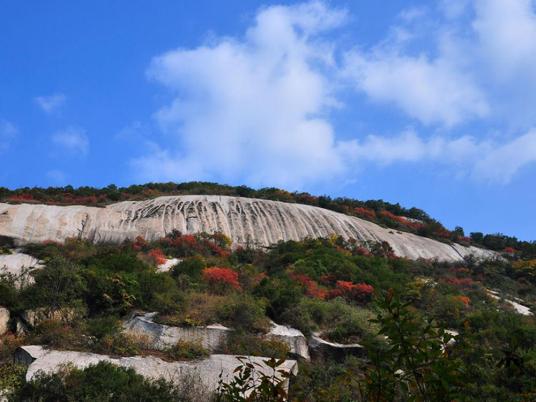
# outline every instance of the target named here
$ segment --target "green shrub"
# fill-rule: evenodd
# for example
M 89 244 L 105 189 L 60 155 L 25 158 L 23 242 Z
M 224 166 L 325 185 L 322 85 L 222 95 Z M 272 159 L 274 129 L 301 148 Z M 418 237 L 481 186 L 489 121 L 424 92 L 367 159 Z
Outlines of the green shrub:
M 38 270 L 33 272 L 35 283 L 31 286 L 23 290 L 22 295 L 23 301 L 26 308 L 46 307 L 53 311 L 65 307 L 78 306 L 86 293 L 86 283 L 81 274 L 81 267 L 62 257 L 56 257 L 50 261 L 44 269 Z
M 226 298 L 226 303 L 220 306 L 216 314 L 218 320 L 234 329 L 241 329 L 250 332 L 266 332 L 269 327 L 269 321 L 265 314 L 265 304 L 262 300 L 254 298 L 246 294 L 233 294 Z
M 288 345 L 284 342 L 273 339 L 264 339 L 249 333 L 242 331 L 234 331 L 228 338 L 224 350 L 225 354 L 230 354 L 267 357 L 281 359 L 286 358 L 290 350 Z
M 174 360 L 187 359 L 198 359 L 203 358 L 209 356 L 209 352 L 198 342 L 180 341 L 177 344 L 170 348 L 165 350 L 164 352 L 166 356 Z
M 172 384 L 163 380 L 153 381 L 146 379 L 131 369 L 121 368 L 106 362 L 102 362 L 83 370 L 66 368 L 61 373 L 39 375 L 32 381 L 21 386 L 15 393 L 13 397 L 13 402 L 34 401 L 43 401 L 72 402 L 77 401 L 128 402 L 132 401 L 157 402 L 186 401 L 191 400 L 187 393 L 180 390 Z
M 27 368 L 23 365 L 12 363 L 0 363 L 0 397 L 2 396 L 2 392 L 12 392 L 23 384 L 25 375 Z

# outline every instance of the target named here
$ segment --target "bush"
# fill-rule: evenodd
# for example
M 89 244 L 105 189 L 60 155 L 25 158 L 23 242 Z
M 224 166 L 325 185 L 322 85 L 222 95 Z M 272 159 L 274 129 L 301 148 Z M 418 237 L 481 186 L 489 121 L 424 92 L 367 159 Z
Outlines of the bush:
M 239 330 L 234 332 L 228 337 L 224 352 L 226 354 L 231 354 L 253 356 L 258 356 L 282 359 L 286 358 L 290 350 L 288 345 L 284 342 L 273 339 L 264 339 L 254 335 Z
M 125 402 L 130 401 L 163 402 L 195 400 L 185 392 L 180 390 L 171 383 L 163 380 L 153 381 L 144 378 L 132 369 L 121 368 L 106 362 L 102 362 L 83 370 L 67 368 L 58 373 L 38 375 L 33 381 L 25 384 L 16 391 L 12 401 L 56 401 L 60 402 L 77 401 L 104 401 Z
M 84 279 L 81 274 L 81 267 L 61 257 L 58 257 L 51 260 L 47 265 L 45 269 L 38 270 L 33 273 L 35 283 L 22 291 L 22 296 L 26 308 L 46 307 L 52 311 L 58 310 L 64 307 L 71 307 L 79 305 L 86 291 L 86 284 Z
M 12 363 L 0 363 L 0 397 L 2 397 L 2 393 L 8 392 L 12 392 L 16 389 L 20 387 L 24 382 L 24 378 L 27 368 L 23 365 Z
M 230 290 L 241 290 L 240 284 L 238 280 L 238 272 L 237 272 L 230 268 L 220 267 L 210 267 L 203 269 L 202 274 L 203 279 L 209 286 L 212 292 L 219 294 L 223 294 Z
M 218 320 L 220 320 L 227 325 L 234 329 L 242 329 L 249 332 L 267 332 L 269 325 L 269 321 L 265 315 L 265 304 L 260 300 L 254 298 L 248 295 L 240 295 L 238 294 L 228 298 L 225 304 L 218 309 L 217 314 Z
M 209 356 L 209 352 L 198 342 L 180 341 L 177 344 L 170 348 L 165 350 L 166 356 L 174 360 L 187 359 L 198 359 L 203 358 Z

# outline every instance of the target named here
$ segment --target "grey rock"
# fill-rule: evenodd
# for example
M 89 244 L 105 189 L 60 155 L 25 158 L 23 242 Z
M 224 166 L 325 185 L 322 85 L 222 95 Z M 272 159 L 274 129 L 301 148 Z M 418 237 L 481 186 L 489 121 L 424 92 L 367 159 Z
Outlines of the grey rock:
M 157 379 L 162 378 L 179 384 L 186 378 L 198 378 L 208 392 L 213 392 L 217 389 L 220 372 L 224 382 L 229 382 L 234 376 L 233 370 L 240 364 L 236 356 L 215 354 L 203 360 L 167 362 L 153 356 L 143 357 L 139 356 L 115 358 L 109 356 L 83 352 L 48 350 L 43 349 L 39 352 L 38 347 L 32 347 L 31 356 L 36 359 L 29 366 L 26 376 L 26 381 L 31 381 L 39 372 L 46 373 L 54 373 L 66 365 L 72 365 L 80 370 L 104 361 L 126 368 L 131 368 L 144 377 L 151 379 Z M 267 358 L 248 356 L 247 359 L 254 364 L 259 366 L 259 371 L 268 374 L 272 374 L 272 370 L 262 361 Z M 280 368 L 287 373 L 297 374 L 297 361 L 288 359 Z M 284 385 L 288 391 L 288 381 L 284 380 Z M 276 372 L 276 376 L 282 379 L 281 373 Z
M 325 358 L 329 357 L 337 360 L 341 360 L 350 355 L 362 357 L 365 356 L 366 352 L 365 348 L 361 345 L 357 343 L 351 344 L 343 344 L 332 342 L 322 339 L 320 333 L 314 333 L 309 340 L 309 345 L 312 356 L 316 358 Z
M 280 325 L 272 322 L 270 331 L 265 336 L 265 338 L 278 340 L 287 344 L 291 353 L 304 359 L 309 360 L 310 358 L 308 343 L 306 338 L 301 331 L 288 326 Z
M 14 278 L 17 285 L 21 287 L 33 283 L 33 277 L 29 274 L 35 270 L 43 267 L 39 260 L 29 255 L 16 251 L 13 253 L 0 255 L 0 274 L 9 274 Z
M 179 341 L 198 342 L 206 349 L 211 352 L 221 350 L 231 330 L 223 325 L 215 324 L 206 326 L 190 327 L 179 327 L 160 324 L 152 321 L 157 313 L 148 313 L 143 315 L 135 315 L 123 324 L 124 331 L 129 334 L 142 336 L 146 338 L 152 348 L 162 350 L 176 345 Z
M 19 243 L 30 242 L 41 242 L 46 240 L 63 241 L 67 238 L 76 237 L 99 242 L 121 242 L 141 235 L 148 240 L 158 239 L 175 230 L 185 234 L 221 232 L 231 238 L 234 245 L 268 246 L 281 241 L 323 237 L 334 235 L 355 239 L 364 243 L 387 241 L 396 255 L 413 259 L 423 258 L 457 262 L 470 255 L 476 258 L 496 258 L 497 254 L 487 250 L 459 245 L 451 245 L 413 234 L 386 229 L 368 221 L 321 208 L 306 205 L 237 197 L 219 196 L 192 196 L 166 196 L 144 201 L 127 201 L 109 205 L 104 208 L 77 206 L 58 206 L 21 204 L 15 205 L 0 203 L 0 236 L 10 237 Z
M 9 326 L 10 314 L 9 310 L 5 308 L 0 306 L 0 336 L 4 335 L 9 329 Z

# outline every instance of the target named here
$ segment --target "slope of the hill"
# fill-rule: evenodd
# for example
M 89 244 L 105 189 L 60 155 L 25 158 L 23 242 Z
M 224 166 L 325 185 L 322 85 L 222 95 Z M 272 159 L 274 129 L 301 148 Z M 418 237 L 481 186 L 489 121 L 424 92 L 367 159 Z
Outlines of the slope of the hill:
M 12 238 L 19 242 L 62 241 L 70 237 L 84 238 L 97 242 L 119 242 L 141 236 L 149 240 L 160 238 L 176 229 L 184 234 L 221 232 L 230 237 L 235 245 L 269 246 L 280 241 L 324 237 L 335 234 L 365 242 L 388 242 L 396 255 L 413 259 L 428 258 L 453 262 L 462 260 L 465 256 L 472 255 L 478 258 L 494 258 L 496 253 L 474 247 L 466 247 L 456 244 L 451 245 L 409 233 L 384 228 L 365 220 L 324 209 L 300 204 L 236 197 L 202 195 L 198 196 L 166 196 L 144 201 L 124 201 L 102 208 L 79 206 L 57 206 L 26 204 L 13 205 L 0 203 L 0 235 Z

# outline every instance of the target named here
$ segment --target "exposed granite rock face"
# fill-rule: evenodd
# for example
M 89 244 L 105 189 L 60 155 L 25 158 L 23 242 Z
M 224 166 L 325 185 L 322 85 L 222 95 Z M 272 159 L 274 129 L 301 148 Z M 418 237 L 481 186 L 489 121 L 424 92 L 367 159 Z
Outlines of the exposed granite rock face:
M 33 283 L 33 277 L 28 274 L 34 270 L 42 268 L 42 265 L 39 260 L 29 255 L 16 251 L 10 254 L 4 254 L 0 255 L 0 274 L 9 274 L 13 276 L 19 286 Z
M 0 336 L 4 335 L 8 330 L 9 328 L 8 323 L 9 325 L 10 314 L 9 310 L 0 306 Z
M 185 361 L 167 362 L 153 356 L 143 357 L 137 356 L 131 357 L 113 358 L 109 356 L 83 352 L 47 350 L 39 346 L 28 346 L 19 348 L 16 355 L 20 356 L 19 362 L 31 362 L 26 375 L 26 380 L 31 381 L 38 372 L 49 373 L 57 372 L 63 366 L 69 364 L 81 369 L 97 364 L 103 360 L 127 368 L 132 368 L 139 374 L 151 379 L 163 378 L 178 384 L 186 378 L 197 378 L 209 392 L 213 392 L 217 389 L 220 372 L 224 381 L 230 381 L 234 376 L 233 370 L 240 365 L 236 355 L 223 355 L 215 354 L 205 359 L 192 361 Z M 255 365 L 259 364 L 258 369 L 266 374 L 272 374 L 272 370 L 262 361 L 267 358 L 250 356 L 246 358 Z M 280 368 L 288 373 L 297 374 L 297 361 L 288 359 Z M 288 379 L 284 383 L 288 391 Z M 277 378 L 282 378 L 280 373 L 276 373 Z
M 266 338 L 278 340 L 287 344 L 291 353 L 304 359 L 309 360 L 310 358 L 308 345 L 306 337 L 304 336 L 302 332 L 289 326 L 279 325 L 273 322 L 272 323 L 271 328 L 269 332 L 265 336 Z
M 309 340 L 309 346 L 313 357 L 320 358 L 325 358 L 329 357 L 338 360 L 343 360 L 347 355 L 362 356 L 366 354 L 365 348 L 361 345 L 356 343 L 354 344 L 343 344 L 327 341 L 321 338 L 319 333 L 314 333 Z
M 162 350 L 176 345 L 179 341 L 198 342 L 206 349 L 211 352 L 221 350 L 231 330 L 224 326 L 217 324 L 200 327 L 178 327 L 159 324 L 152 320 L 157 313 L 147 313 L 147 314 L 135 316 L 125 322 L 123 326 L 126 333 L 145 336 L 151 344 L 153 348 Z
M 389 242 L 396 255 L 413 259 L 424 258 L 434 258 L 445 261 L 459 261 L 470 254 L 478 258 L 494 258 L 497 254 L 479 248 L 450 245 L 408 233 L 383 228 L 371 222 L 332 211 L 312 206 L 238 197 L 216 196 L 166 196 L 144 201 L 129 201 L 113 204 L 103 208 L 76 206 L 55 206 L 22 204 L 14 205 L 0 203 L 0 236 L 10 237 L 19 242 L 39 242 L 47 240 L 62 241 L 70 237 L 78 237 L 98 241 L 120 242 L 140 235 L 149 240 L 157 239 L 176 229 L 184 234 L 221 232 L 231 238 L 234 245 L 245 245 L 268 246 L 282 240 L 298 240 L 330 236 L 335 234 L 365 242 Z

